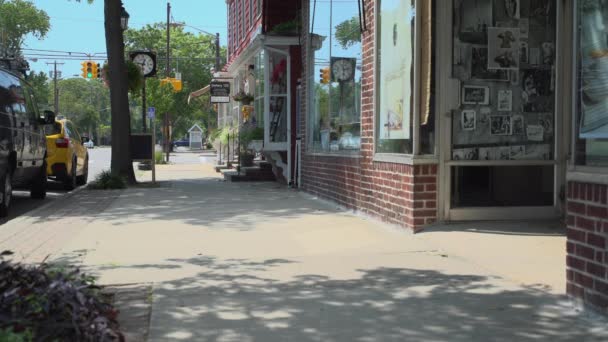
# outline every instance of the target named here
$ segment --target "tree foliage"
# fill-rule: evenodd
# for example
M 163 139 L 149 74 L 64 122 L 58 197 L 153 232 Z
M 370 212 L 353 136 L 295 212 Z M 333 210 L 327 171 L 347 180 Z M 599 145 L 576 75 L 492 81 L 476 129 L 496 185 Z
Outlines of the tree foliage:
M 34 90 L 34 92 L 38 105 L 42 109 L 48 109 L 50 104 L 49 100 L 52 93 L 49 83 L 49 79 L 45 72 L 31 72 L 27 78 L 27 80 L 30 84 Z
M 357 43 L 361 42 L 361 30 L 360 26 L 359 17 L 356 16 L 342 22 L 336 26 L 335 35 L 336 39 L 343 49 L 346 49 Z
M 36 8 L 32 2 L 27 0 L 0 0 L 0 54 L 15 55 L 20 55 L 21 47 L 26 36 L 30 34 L 39 39 L 44 38 L 50 29 L 50 20 L 48 15 L 42 10 Z
M 184 136 L 192 125 L 206 126 L 215 125 L 217 115 L 209 103 L 208 98 L 199 98 L 188 104 L 188 97 L 191 92 L 208 85 L 212 77 L 211 70 L 215 63 L 214 37 L 209 35 L 188 33 L 184 31 L 182 27 L 171 27 L 170 77 L 174 77 L 176 72 L 180 72 L 182 76 L 183 90 L 175 94 L 170 86 L 161 87 L 158 79 L 166 77 L 166 23 L 157 23 L 138 29 L 130 29 L 125 32 L 125 43 L 127 51 L 144 50 L 156 51 L 157 55 L 158 77 L 147 79 L 147 105 L 156 107 L 158 126 L 160 127 L 165 114 L 169 113 L 173 128 L 173 136 L 177 138 Z M 141 127 L 141 119 L 135 116 L 134 121 L 138 121 Z M 141 101 L 140 94 L 137 101 Z

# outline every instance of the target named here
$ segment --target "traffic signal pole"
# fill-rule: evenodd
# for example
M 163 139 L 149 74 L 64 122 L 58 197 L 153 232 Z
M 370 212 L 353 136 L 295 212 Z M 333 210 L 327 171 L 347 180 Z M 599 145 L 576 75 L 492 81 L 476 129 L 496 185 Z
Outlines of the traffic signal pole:
M 165 72 L 167 80 L 170 76 L 170 18 L 171 6 L 169 2 L 167 2 L 167 9 L 166 32 L 166 68 Z M 169 116 L 169 112 L 165 113 L 164 127 L 165 137 L 164 142 L 166 154 L 166 161 L 169 162 L 170 154 L 170 147 Z

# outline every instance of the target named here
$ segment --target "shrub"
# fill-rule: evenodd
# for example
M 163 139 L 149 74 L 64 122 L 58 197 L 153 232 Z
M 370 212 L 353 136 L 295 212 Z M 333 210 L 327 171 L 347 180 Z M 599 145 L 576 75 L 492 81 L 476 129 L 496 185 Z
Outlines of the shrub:
M 93 182 L 89 184 L 89 188 L 94 189 L 100 190 L 111 189 L 122 189 L 126 188 L 127 184 L 126 180 L 123 177 L 112 174 L 110 171 L 104 171 L 100 174 L 99 174 Z
M 0 254 L 0 318 L 0 341 L 116 341 L 123 340 L 116 321 L 117 312 L 111 305 L 103 301 L 98 287 L 94 283 L 94 279 L 73 268 L 54 268 L 47 264 L 32 266 L 26 266 L 4 260 L 5 256 L 13 253 L 6 251 Z
M 158 165 L 167 164 L 166 160 L 165 162 L 164 153 L 161 151 L 155 151 L 155 163 Z

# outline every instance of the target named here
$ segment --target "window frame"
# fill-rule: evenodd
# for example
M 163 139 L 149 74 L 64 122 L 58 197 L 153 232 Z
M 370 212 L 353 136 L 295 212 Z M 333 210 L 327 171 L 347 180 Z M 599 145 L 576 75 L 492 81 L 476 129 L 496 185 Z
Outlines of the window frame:
M 376 162 L 386 162 L 406 164 L 435 164 L 438 160 L 437 145 L 438 147 L 439 115 L 433 115 L 435 133 L 433 138 L 435 147 L 432 154 L 421 154 L 420 125 L 421 84 L 420 65 L 422 58 L 421 41 L 422 37 L 422 21 L 419 14 L 423 2 L 428 0 L 415 0 L 415 10 L 416 12 L 414 28 L 415 29 L 414 36 L 414 61 L 412 67 L 414 69 L 413 78 L 414 76 L 412 93 L 413 111 L 411 114 L 412 135 L 411 137 L 412 153 L 396 153 L 378 152 L 377 147 L 378 139 L 379 109 L 379 97 L 382 90 L 379 88 L 380 68 L 378 67 L 380 61 L 378 57 L 381 48 L 378 43 L 381 38 L 379 29 L 381 22 L 380 12 L 381 0 L 376 0 L 374 7 L 374 49 L 373 98 L 374 103 L 373 116 L 373 160 Z M 438 76 L 433 72 L 431 76 L 435 78 Z M 437 87 L 436 81 L 434 87 Z

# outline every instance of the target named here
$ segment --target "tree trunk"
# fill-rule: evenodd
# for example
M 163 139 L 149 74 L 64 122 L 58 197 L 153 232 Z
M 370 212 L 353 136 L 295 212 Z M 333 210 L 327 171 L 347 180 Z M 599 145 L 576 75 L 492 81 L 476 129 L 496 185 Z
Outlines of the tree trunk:
M 109 82 L 111 106 L 111 122 L 112 126 L 111 133 L 112 138 L 111 143 L 112 147 L 111 152 L 111 173 L 125 177 L 129 184 L 136 183 L 130 152 L 130 117 L 128 97 L 128 83 L 125 63 L 123 33 L 121 26 L 121 12 L 122 4 L 121 0 L 104 0 L 105 29 L 107 52 L 109 67 Z

